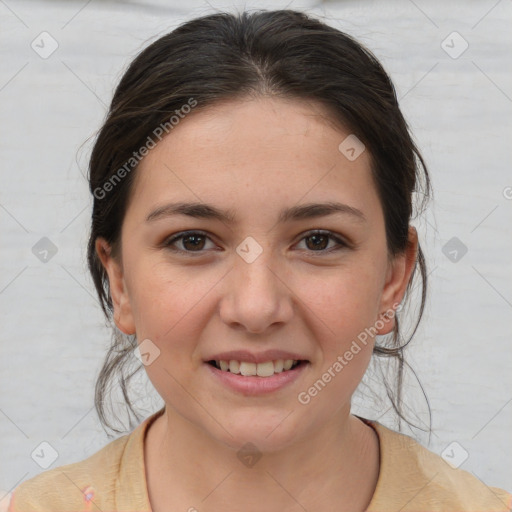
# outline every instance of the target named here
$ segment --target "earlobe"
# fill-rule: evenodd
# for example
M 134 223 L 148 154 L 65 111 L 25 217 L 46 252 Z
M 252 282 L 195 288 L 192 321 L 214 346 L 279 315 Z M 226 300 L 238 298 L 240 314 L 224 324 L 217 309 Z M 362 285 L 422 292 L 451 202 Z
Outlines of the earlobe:
M 376 324 L 378 330 L 377 334 L 382 335 L 388 334 L 394 329 L 396 312 L 400 305 L 404 296 L 416 264 L 418 252 L 418 240 L 416 228 L 410 226 L 408 232 L 408 243 L 404 252 L 396 256 L 390 264 L 386 281 L 381 300 L 381 306 L 379 318 Z
M 135 330 L 129 297 L 127 291 L 122 266 L 118 260 L 112 254 L 112 250 L 108 242 L 102 238 L 97 238 L 95 244 L 96 252 L 108 276 L 110 293 L 114 310 L 114 321 L 119 330 L 128 335 L 134 334 Z

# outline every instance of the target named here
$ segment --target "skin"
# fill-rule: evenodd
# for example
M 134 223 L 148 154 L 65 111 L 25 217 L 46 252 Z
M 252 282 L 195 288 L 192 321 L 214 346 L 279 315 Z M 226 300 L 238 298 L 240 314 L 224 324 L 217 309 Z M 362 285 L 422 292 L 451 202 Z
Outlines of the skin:
M 364 510 L 373 496 L 379 472 L 379 445 L 375 432 L 350 413 L 350 399 L 368 367 L 374 343 L 373 338 L 306 406 L 297 401 L 298 394 L 308 389 L 349 348 L 353 340 L 402 300 L 417 254 L 416 230 L 409 228 L 409 249 L 392 259 L 387 250 L 383 212 L 371 174 L 368 150 L 351 162 L 337 148 L 350 132 L 330 122 L 322 105 L 294 100 L 255 98 L 227 102 L 190 114 L 140 162 L 121 233 L 121 258 L 114 258 L 106 241 L 98 239 L 95 247 L 108 274 L 117 328 L 127 334 L 136 334 L 138 341 L 149 339 L 161 352 L 145 371 L 166 404 L 166 412 L 150 426 L 144 445 L 149 495 L 154 512 L 173 509 L 268 511 Z M 246 396 L 228 389 L 211 376 L 203 358 L 222 351 L 240 349 L 256 352 L 274 348 L 299 352 L 310 362 L 299 378 L 281 390 L 262 396 Z M 146 222 L 147 215 L 160 205 L 176 201 L 206 203 L 234 212 L 234 224 L 179 215 Z M 278 224 L 281 208 L 337 200 L 363 212 L 365 221 L 344 213 Z M 198 251 L 179 240 L 173 244 L 181 253 L 163 246 L 169 236 L 189 229 L 208 232 Z M 235 252 L 238 245 L 250 235 L 264 250 L 254 262 L 248 263 Z M 263 456 L 253 467 L 245 467 L 237 457 L 237 451 L 250 440 Z M 307 232 L 314 229 L 328 230 L 346 242 L 338 251 L 336 241 L 328 237 L 319 252 Z M 387 335 L 393 328 L 392 317 L 378 333 Z

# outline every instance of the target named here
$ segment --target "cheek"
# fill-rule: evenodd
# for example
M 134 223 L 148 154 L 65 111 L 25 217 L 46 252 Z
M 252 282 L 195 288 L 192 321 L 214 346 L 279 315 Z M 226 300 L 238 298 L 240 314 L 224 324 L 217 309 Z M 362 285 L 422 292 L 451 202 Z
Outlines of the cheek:
M 367 266 L 363 263 L 357 267 L 338 268 L 327 276 L 321 274 L 316 278 L 311 275 L 305 276 L 302 289 L 307 291 L 303 296 L 303 300 L 324 325 L 337 344 L 345 343 L 354 337 L 377 320 L 382 289 L 379 285 L 382 279 L 377 269 Z
M 168 262 L 150 263 L 133 269 L 130 285 L 130 299 L 138 340 L 149 338 L 159 347 L 167 352 L 172 352 L 174 357 L 190 357 L 191 344 L 194 340 L 198 339 L 208 320 L 208 315 L 205 309 L 208 303 L 208 294 L 219 280 L 216 272 L 202 272 L 199 267 L 186 269 L 172 268 Z M 187 351 L 183 350 L 184 345 L 188 347 Z
M 175 268 L 171 270 L 169 264 L 158 264 L 139 268 L 133 274 L 130 299 L 136 327 L 136 333 L 139 343 L 148 338 L 157 348 L 158 356 L 145 369 L 149 378 L 158 392 L 168 404 L 187 404 L 190 398 L 184 390 L 190 388 L 194 354 L 196 345 L 208 321 L 212 311 L 207 311 L 208 303 L 208 293 L 218 280 L 213 276 L 191 277 L 191 269 L 181 272 Z
M 309 309 L 315 331 L 312 335 L 317 339 L 321 353 L 310 377 L 298 396 L 298 407 L 314 416 L 319 424 L 326 421 L 342 407 L 349 403 L 352 395 L 364 376 L 373 353 L 374 341 L 369 328 L 375 324 L 378 307 L 378 300 L 380 293 L 377 276 L 373 273 L 341 271 L 339 269 L 328 279 L 323 277 L 316 280 L 309 276 L 305 280 L 308 284 L 307 293 L 303 298 Z

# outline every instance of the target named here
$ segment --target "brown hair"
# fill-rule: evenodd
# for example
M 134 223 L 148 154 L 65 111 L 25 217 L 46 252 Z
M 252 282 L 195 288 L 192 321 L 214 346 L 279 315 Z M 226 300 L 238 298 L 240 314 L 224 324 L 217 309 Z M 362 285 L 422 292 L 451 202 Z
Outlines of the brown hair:
M 364 143 L 372 158 L 372 172 L 384 214 L 388 249 L 390 256 L 402 253 L 407 247 L 409 222 L 413 214 L 412 193 L 418 191 L 423 208 L 430 194 L 430 181 L 425 164 L 413 140 L 400 109 L 393 84 L 375 56 L 350 36 L 304 13 L 291 10 L 262 11 L 236 14 L 217 13 L 190 20 L 152 43 L 133 60 L 117 86 L 107 116 L 95 141 L 89 165 L 90 190 L 94 197 L 90 237 L 88 245 L 88 265 L 106 318 L 110 322 L 113 310 L 107 275 L 95 251 L 95 240 L 101 236 L 111 245 L 114 256 L 119 256 L 120 232 L 138 161 L 133 154 L 151 139 L 160 125 L 169 126 L 169 119 L 194 99 L 196 112 L 220 101 L 259 95 L 319 102 L 326 106 L 334 121 L 339 122 Z M 123 335 L 114 327 L 112 341 L 96 383 L 95 404 L 101 423 L 119 433 L 110 423 L 104 405 L 108 386 L 117 374 L 124 399 L 130 411 L 137 417 L 128 396 L 127 384 L 142 365 L 127 375 L 127 369 L 133 361 L 132 352 L 137 345 L 135 338 Z M 398 374 L 394 386 L 385 383 L 388 396 L 398 416 L 410 423 L 403 415 L 401 398 L 404 361 L 403 350 L 415 333 L 423 313 L 426 297 L 427 276 L 425 260 L 420 246 L 413 277 L 419 273 L 421 281 L 421 304 L 412 332 L 406 341 L 402 336 L 397 316 L 393 333 L 386 337 L 383 345 L 375 346 L 374 354 L 398 361 Z M 406 295 L 408 299 L 413 279 L 410 280 Z

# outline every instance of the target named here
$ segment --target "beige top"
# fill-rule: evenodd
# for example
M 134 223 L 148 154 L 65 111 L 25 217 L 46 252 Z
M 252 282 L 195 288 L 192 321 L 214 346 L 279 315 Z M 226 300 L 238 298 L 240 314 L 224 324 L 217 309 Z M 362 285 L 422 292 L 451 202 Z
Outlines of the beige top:
M 150 512 L 144 460 L 144 437 L 148 427 L 165 409 L 161 410 L 146 419 L 132 432 L 114 440 L 85 460 L 45 471 L 21 484 L 14 490 L 8 512 L 83 512 L 87 511 L 120 512 Z M 360 418 L 377 432 L 380 443 L 380 470 L 377 485 L 367 512 L 510 512 L 512 508 L 512 494 L 500 489 L 487 486 L 471 474 L 461 469 L 454 469 L 441 457 L 429 451 L 409 436 L 391 430 L 377 422 Z

